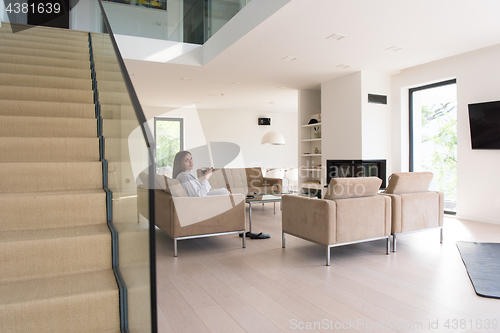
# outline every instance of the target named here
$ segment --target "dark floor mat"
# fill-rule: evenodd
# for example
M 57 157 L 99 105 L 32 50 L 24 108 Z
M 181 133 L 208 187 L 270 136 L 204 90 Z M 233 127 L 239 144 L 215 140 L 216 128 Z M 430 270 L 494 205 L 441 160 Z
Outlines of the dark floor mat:
M 495 298 L 500 298 L 500 243 L 483 243 L 459 241 L 456 243 L 466 268 L 471 281 L 477 294 L 484 297 Z

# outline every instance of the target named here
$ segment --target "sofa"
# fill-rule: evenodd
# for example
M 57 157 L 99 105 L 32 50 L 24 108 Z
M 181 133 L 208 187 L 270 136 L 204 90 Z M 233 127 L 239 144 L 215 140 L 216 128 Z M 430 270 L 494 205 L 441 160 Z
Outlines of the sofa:
M 389 183 L 383 195 L 391 199 L 392 213 L 392 227 L 391 232 L 393 239 L 393 252 L 396 252 L 396 235 L 402 233 L 414 232 L 434 228 L 440 228 L 440 241 L 443 241 L 444 200 L 444 193 L 437 191 L 428 191 L 434 175 L 430 172 L 404 172 L 402 173 L 395 173 L 390 176 Z
M 261 194 L 282 193 L 282 179 L 279 178 L 263 177 L 262 169 L 259 167 L 247 168 L 230 168 L 214 169 L 212 175 L 209 180 L 212 189 L 227 188 L 232 193 L 240 193 L 245 195 L 252 194 Z M 198 168 L 197 173 L 198 178 L 203 177 L 203 171 Z
M 180 240 L 245 232 L 245 196 L 239 193 L 202 197 L 189 197 L 177 180 L 161 175 L 155 175 L 155 224 L 174 240 L 174 256 L 177 257 L 177 241 Z M 141 184 L 138 189 L 138 202 L 143 202 L 148 199 L 148 190 Z M 147 209 L 148 205 L 139 205 L 139 213 L 145 216 L 149 216 L 148 212 L 142 210 Z M 242 237 L 242 247 L 246 248 L 245 237 Z M 141 177 L 146 179 L 147 175 Z
M 330 267 L 330 247 L 381 239 L 386 239 L 386 253 L 389 254 L 391 227 L 391 201 L 389 197 L 376 195 L 383 180 L 376 177 L 364 177 L 360 178 L 332 178 L 324 198 L 320 199 L 293 195 L 284 195 L 282 201 L 282 247 L 285 248 L 285 233 L 326 246 L 326 265 Z

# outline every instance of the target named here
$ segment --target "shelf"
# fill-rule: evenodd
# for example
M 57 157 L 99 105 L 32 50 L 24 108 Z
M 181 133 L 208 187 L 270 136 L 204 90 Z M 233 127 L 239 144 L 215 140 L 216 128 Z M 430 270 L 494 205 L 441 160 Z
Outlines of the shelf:
M 301 156 L 305 157 L 312 156 L 321 156 L 321 154 L 302 154 Z
M 321 138 L 314 138 L 312 139 L 306 139 L 300 140 L 303 142 L 319 141 L 321 141 Z
M 311 124 L 301 125 L 302 128 L 312 127 L 317 126 L 321 126 L 321 123 L 314 123 L 316 124 Z

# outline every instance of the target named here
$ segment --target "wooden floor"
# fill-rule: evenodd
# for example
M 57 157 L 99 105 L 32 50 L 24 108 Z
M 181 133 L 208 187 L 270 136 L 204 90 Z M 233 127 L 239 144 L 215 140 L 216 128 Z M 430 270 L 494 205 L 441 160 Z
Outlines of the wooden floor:
M 385 244 L 383 240 L 331 249 L 331 267 L 325 266 L 325 251 L 324 247 L 287 235 L 287 249 L 281 249 L 281 213 L 278 207 L 274 216 L 272 204 L 253 206 L 253 230 L 270 234 L 272 239 L 256 240 L 247 239 L 247 249 L 241 249 L 241 237 L 231 235 L 179 241 L 179 257 L 173 258 L 173 240 L 157 229 L 157 276 L 159 332 L 363 332 L 500 332 L 500 300 L 479 297 L 475 293 L 455 244 L 457 240 L 488 242 L 500 242 L 500 226 L 446 218 L 444 226 L 444 244 L 439 244 L 439 230 L 432 230 L 398 236 L 397 253 L 385 254 Z

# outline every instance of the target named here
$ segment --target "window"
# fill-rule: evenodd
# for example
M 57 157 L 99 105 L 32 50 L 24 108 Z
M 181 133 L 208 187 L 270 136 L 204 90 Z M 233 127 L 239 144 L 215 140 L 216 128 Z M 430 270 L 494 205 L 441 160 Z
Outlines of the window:
M 178 152 L 184 149 L 183 134 L 183 118 L 155 118 L 154 125 L 156 147 L 155 152 L 156 173 L 165 175 L 171 178 L 173 169 L 173 164 L 175 156 Z
M 410 171 L 433 171 L 434 177 L 429 190 L 445 192 L 445 212 L 455 214 L 456 208 L 457 162 L 457 116 L 456 79 L 410 89 L 409 103 L 410 111 Z

